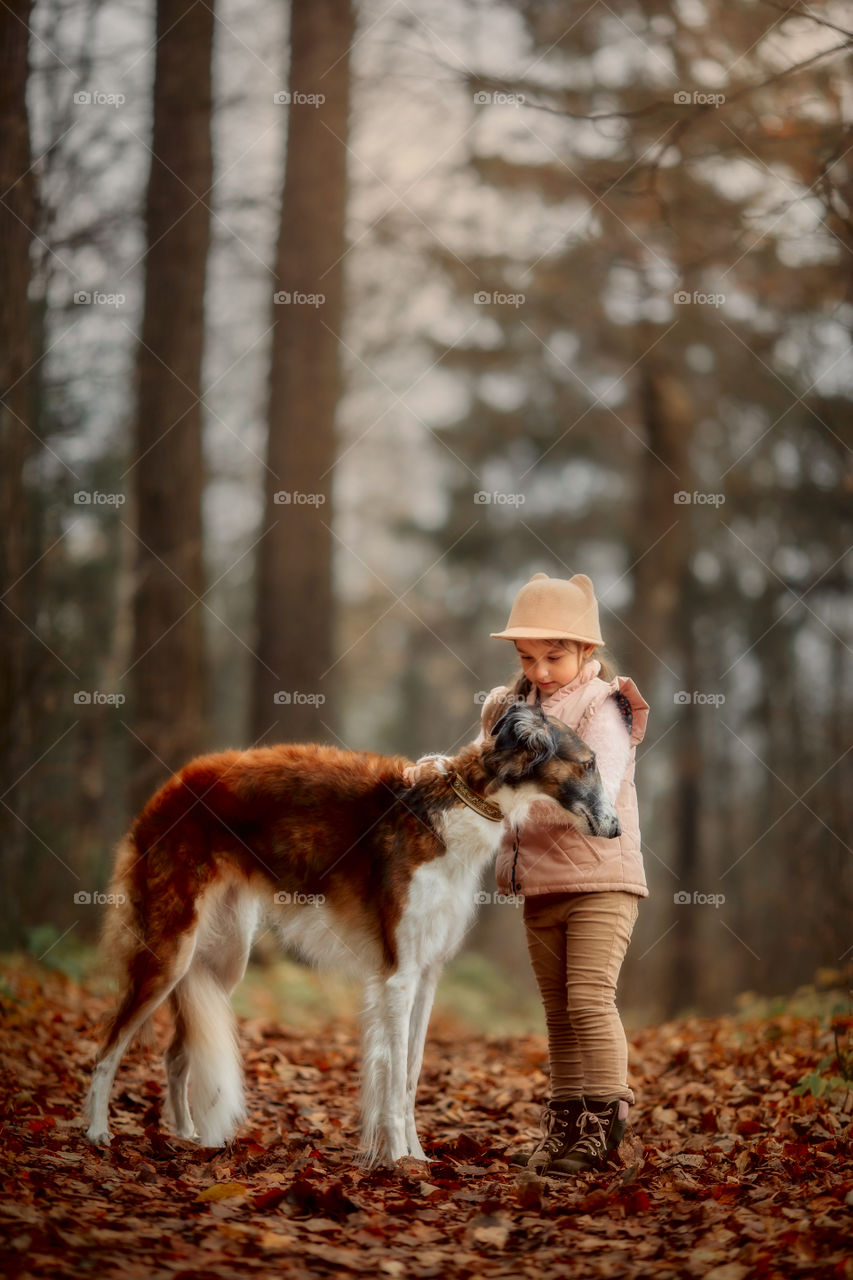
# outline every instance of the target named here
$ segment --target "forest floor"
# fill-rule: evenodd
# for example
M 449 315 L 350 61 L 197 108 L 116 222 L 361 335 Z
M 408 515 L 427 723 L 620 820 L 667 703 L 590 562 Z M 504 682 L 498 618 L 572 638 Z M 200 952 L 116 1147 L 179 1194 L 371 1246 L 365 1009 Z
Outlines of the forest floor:
M 358 1040 L 353 1018 L 299 1031 L 267 1018 L 240 1019 L 240 1035 L 246 1061 L 249 1119 L 230 1148 L 214 1152 L 172 1137 L 159 1124 L 165 1077 L 155 1049 L 133 1048 L 120 1068 L 111 1111 L 112 1147 L 98 1151 L 87 1144 L 80 1130 L 80 1108 L 108 999 L 63 975 L 20 962 L 6 967 L 1 983 L 4 1192 L 0 1205 L 0 1253 L 5 1277 L 87 1277 L 109 1280 L 245 1280 L 247 1276 L 510 1277 L 703 1277 L 708 1280 L 817 1276 L 853 1280 L 853 1085 L 842 1080 L 830 1020 L 787 1013 L 762 1019 L 692 1017 L 630 1034 L 631 1083 L 637 1098 L 616 1163 L 605 1173 L 543 1179 L 507 1164 L 505 1152 L 531 1141 L 547 1086 L 546 1042 L 539 1036 L 489 1036 L 438 1016 L 430 1031 L 418 1102 L 419 1128 L 431 1163 L 404 1160 L 396 1168 L 365 1171 L 356 1165 Z M 834 1018 L 845 1064 L 853 1017 Z

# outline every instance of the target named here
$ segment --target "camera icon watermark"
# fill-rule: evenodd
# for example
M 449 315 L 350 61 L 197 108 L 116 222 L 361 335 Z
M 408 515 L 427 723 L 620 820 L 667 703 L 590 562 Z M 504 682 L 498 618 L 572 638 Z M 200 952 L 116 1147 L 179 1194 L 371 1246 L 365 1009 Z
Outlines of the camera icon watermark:
M 77 106 L 110 106 L 117 109 L 126 103 L 126 98 L 125 94 L 115 94 L 98 91 L 78 91 L 73 94 L 73 103 Z
M 76 491 L 73 496 L 74 505 L 113 506 L 117 508 L 122 506 L 126 501 L 126 495 L 122 493 L 104 493 L 100 491 Z
M 676 706 L 693 705 L 709 705 L 717 707 L 723 706 L 726 700 L 725 695 L 721 693 L 703 693 L 699 691 L 688 691 L 682 690 L 675 693 L 673 697 Z
M 278 105 L 308 105 L 316 108 L 324 104 L 326 100 L 325 94 L 319 93 L 306 93 L 298 91 L 293 92 L 287 91 L 280 91 L 273 94 L 273 104 Z
M 73 293 L 73 305 L 82 305 L 110 306 L 116 309 L 125 305 L 127 300 L 126 295 L 119 293 L 107 293 L 95 291 L 78 290 Z
M 673 302 L 677 305 L 706 305 L 720 307 L 725 304 L 726 296 L 721 293 L 706 293 L 696 290 L 691 292 L 686 290 L 679 290 L 674 293 Z
M 509 105 L 515 107 L 523 106 L 526 101 L 525 95 L 518 93 L 509 93 L 502 91 L 476 91 L 473 95 L 473 101 L 475 105 Z
M 674 892 L 673 899 L 674 905 L 712 905 L 717 909 L 726 902 L 725 894 L 708 894 L 697 891 L 690 892 L 684 891 Z
M 122 706 L 126 701 L 126 696 L 120 693 L 107 693 L 100 691 L 77 690 L 73 696 L 73 703 L 78 706 L 89 705 L 97 705 Z
M 498 891 L 492 892 L 480 890 L 474 893 L 474 901 L 475 905 L 495 904 L 496 905 L 507 905 L 517 907 L 522 906 L 524 902 L 524 895 L 518 894 L 505 894 Z
M 507 293 L 499 291 L 491 291 L 481 290 L 474 293 L 473 300 L 476 305 L 492 305 L 511 306 L 517 308 L 523 306 L 526 301 L 526 296 L 522 293 Z
M 273 296 L 275 305 L 288 305 L 311 306 L 316 309 L 325 304 L 326 298 L 322 293 L 308 294 L 297 291 L 276 291 Z
M 312 505 L 318 507 L 326 503 L 326 495 L 321 493 L 307 493 L 300 491 L 277 491 L 273 496 L 274 505 Z
M 278 891 L 273 894 L 273 901 L 275 905 L 307 905 L 318 907 L 322 905 L 325 901 L 325 895 L 321 894 L 311 894 L 300 892 Z
M 526 698 L 522 695 L 511 695 L 505 694 L 503 697 L 503 703 L 508 706 L 514 704 L 526 704 Z M 491 691 L 485 690 L 479 690 L 474 694 L 473 699 L 475 705 L 483 705 L 487 700 Z
M 673 99 L 674 105 L 689 105 L 712 106 L 716 109 L 725 104 L 726 96 L 720 93 L 708 93 L 696 90 L 692 91 L 682 91 L 674 92 Z
M 511 506 L 520 507 L 526 500 L 525 495 L 521 493 L 508 493 L 493 491 L 476 491 L 473 500 L 475 505 L 484 505 Z
M 273 696 L 273 702 L 277 705 L 300 705 L 323 706 L 326 700 L 326 695 L 319 693 L 305 693 L 297 691 L 276 691 Z
M 126 894 L 117 893 L 92 892 L 81 890 L 75 892 L 73 896 L 74 905 L 104 905 L 119 906 L 124 904 L 127 900 Z
M 725 494 L 696 491 L 676 491 L 673 495 L 674 505 L 705 505 L 719 507 L 727 500 Z

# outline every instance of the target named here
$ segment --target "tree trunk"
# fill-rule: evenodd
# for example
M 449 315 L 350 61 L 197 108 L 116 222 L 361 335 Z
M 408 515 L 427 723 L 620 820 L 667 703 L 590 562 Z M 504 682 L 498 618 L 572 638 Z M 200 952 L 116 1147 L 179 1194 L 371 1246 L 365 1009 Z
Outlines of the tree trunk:
M 131 785 L 132 801 L 137 807 L 158 783 L 204 745 L 205 680 L 201 597 L 204 591 L 201 503 L 203 481 L 200 402 L 204 327 L 203 309 L 209 233 L 208 193 L 212 183 L 210 126 L 213 13 L 210 6 L 189 0 L 158 0 L 152 155 L 146 209 L 145 304 L 137 367 L 138 392 L 133 475 L 137 515 L 136 589 L 133 603 L 134 635 L 132 682 L 135 733 Z
M 334 418 L 340 390 L 339 343 L 343 311 L 342 282 L 345 247 L 346 174 L 349 91 L 349 48 L 353 35 L 353 15 L 349 0 L 292 0 L 290 104 L 281 107 L 288 112 L 287 156 L 275 274 L 274 322 L 268 414 L 269 430 L 264 535 L 259 548 L 257 580 L 257 641 L 253 680 L 252 737 L 297 740 L 329 738 L 337 718 L 333 694 L 333 627 L 331 499 L 335 451 Z M 311 95 L 325 96 L 318 106 Z
M 673 894 L 704 889 L 696 880 L 700 865 L 700 795 L 701 745 L 694 693 L 700 690 L 695 636 L 692 629 L 691 554 L 691 504 L 676 500 L 676 494 L 693 492 L 692 472 L 688 451 L 693 409 L 676 377 L 646 360 L 641 367 L 641 409 L 645 446 L 639 471 L 637 507 L 631 557 L 634 567 L 634 598 L 628 622 L 633 640 L 629 669 L 650 705 L 663 705 L 655 693 L 662 675 L 676 676 L 682 697 L 674 708 L 676 726 L 674 733 L 673 820 L 669 847 L 663 855 L 675 876 L 666 882 Z M 699 919 L 695 907 L 673 902 L 673 957 L 665 978 L 670 988 L 662 993 L 669 1014 L 696 1002 L 698 981 Z M 666 725 L 656 724 L 655 737 L 663 733 Z M 649 345 L 642 333 L 637 339 Z M 642 798 L 642 778 L 637 783 Z
M 0 588 L 0 772 L 3 801 L 0 811 L 0 846 L 3 852 L 4 880 L 2 927 L 7 942 L 21 941 L 21 897 L 26 856 L 25 800 L 26 786 L 19 785 L 33 758 L 32 724 L 29 703 L 31 666 L 28 628 L 32 623 L 30 570 L 36 558 L 29 543 L 31 525 L 23 472 L 36 437 L 32 411 L 33 354 L 29 322 L 30 251 L 35 211 L 27 106 L 29 0 L 11 0 L 0 6 L 0 133 L 5 141 L 0 151 L 0 257 L 4 265 L 0 302 Z
M 677 893 L 689 895 L 689 903 L 672 901 L 671 912 L 676 923 L 669 960 L 669 983 L 665 995 L 667 1016 L 674 1017 L 686 1011 L 696 1012 L 701 993 L 702 960 L 708 942 L 702 931 L 707 927 L 707 910 L 694 899 L 694 893 L 716 892 L 718 888 L 701 880 L 700 875 L 704 870 L 701 854 L 701 821 L 703 772 L 706 767 L 699 718 L 703 709 L 693 701 L 694 693 L 702 691 L 695 633 L 695 602 L 689 566 L 685 564 L 680 593 L 683 619 L 680 623 L 678 665 L 684 676 L 683 692 L 692 699 L 676 706 L 677 724 L 675 731 L 673 794 L 674 824 L 672 857 L 666 859 L 677 874 L 673 896 Z
M 687 449 L 693 412 L 679 379 L 646 362 L 641 366 L 640 415 L 644 430 L 644 444 L 637 475 L 638 496 L 630 552 L 633 569 L 634 596 L 628 620 L 630 631 L 625 643 L 631 654 L 629 670 L 647 699 L 653 698 L 657 681 L 673 674 L 678 656 L 676 621 L 683 615 L 683 603 L 679 598 L 685 563 L 689 556 L 689 505 L 674 501 L 676 494 L 693 489 Z M 641 331 L 637 341 L 650 345 L 650 339 Z

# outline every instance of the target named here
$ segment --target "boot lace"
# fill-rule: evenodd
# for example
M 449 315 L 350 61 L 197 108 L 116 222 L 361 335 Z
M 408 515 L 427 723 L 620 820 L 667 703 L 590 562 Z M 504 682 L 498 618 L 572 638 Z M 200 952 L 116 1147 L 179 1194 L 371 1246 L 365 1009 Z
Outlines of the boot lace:
M 585 1108 L 579 1117 L 578 1124 L 580 1136 L 572 1148 L 573 1152 L 581 1152 L 595 1158 L 601 1157 L 606 1151 L 607 1138 L 604 1125 L 604 1121 L 607 1117 Z
M 548 1108 L 542 1114 L 540 1121 L 540 1129 L 543 1136 L 530 1157 L 544 1155 L 550 1159 L 562 1151 L 566 1143 L 566 1130 L 570 1122 L 568 1118 Z

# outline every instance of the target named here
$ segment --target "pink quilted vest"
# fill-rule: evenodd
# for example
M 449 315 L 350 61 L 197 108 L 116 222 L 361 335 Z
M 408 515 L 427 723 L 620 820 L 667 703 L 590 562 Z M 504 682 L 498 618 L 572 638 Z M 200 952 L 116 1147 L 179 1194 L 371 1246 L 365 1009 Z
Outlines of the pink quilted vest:
M 636 746 L 643 738 L 650 709 L 630 678 L 618 676 L 611 683 L 599 678 L 600 664 L 595 660 L 586 663 L 574 680 L 540 702 L 544 712 L 561 720 L 584 738 L 584 730 L 604 700 L 617 691 L 630 701 L 633 717 L 630 758 L 615 803 L 622 831 L 615 839 L 588 836 L 573 827 L 559 824 L 527 823 L 519 827 L 517 837 L 512 827 L 505 833 L 495 868 L 500 892 L 528 896 L 548 893 L 622 890 L 645 897 L 649 895 L 644 871 L 634 777 Z M 528 703 L 536 702 L 536 689 L 528 695 Z

